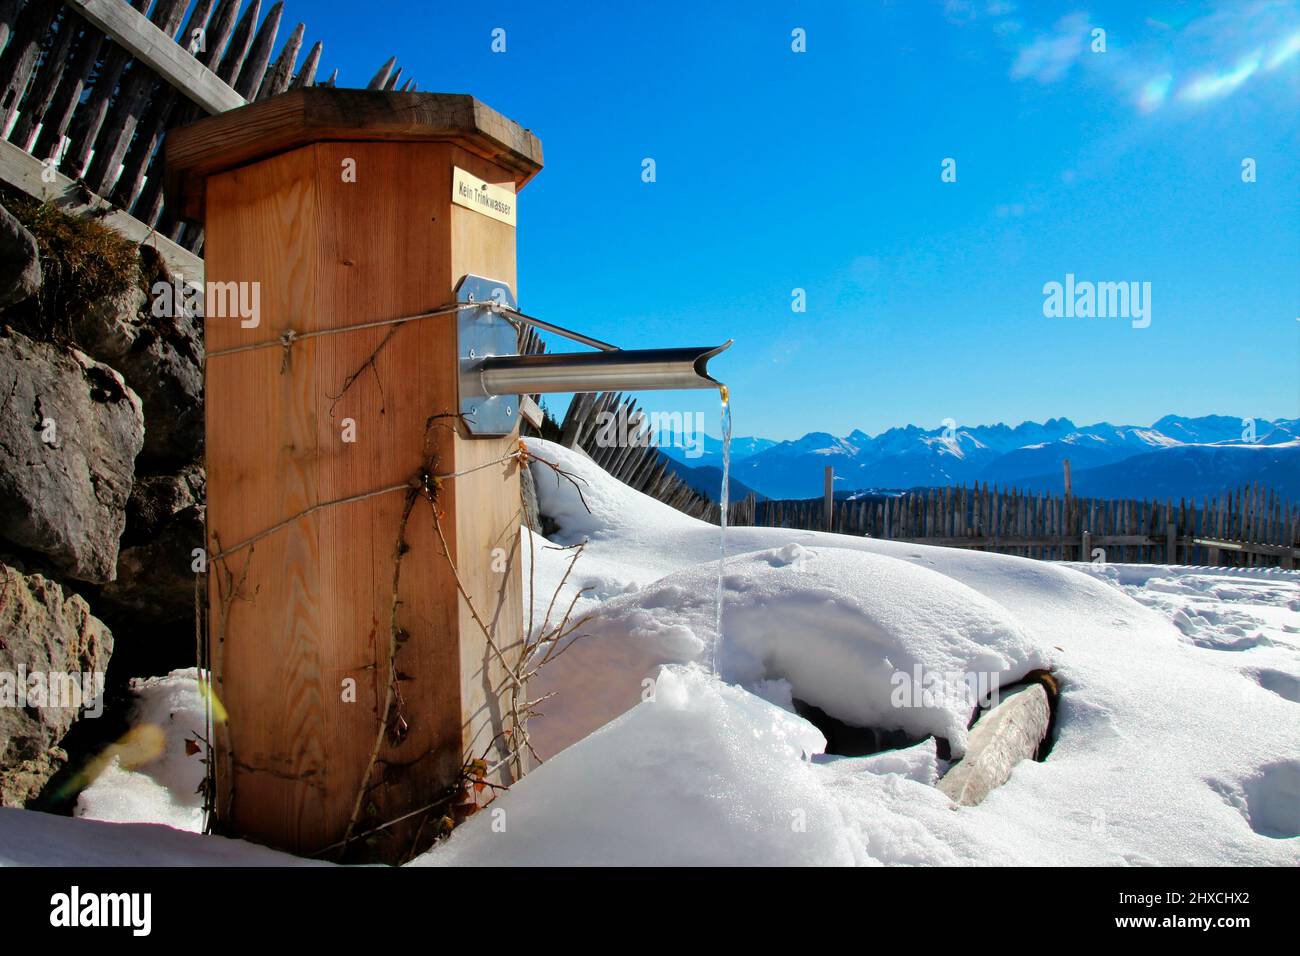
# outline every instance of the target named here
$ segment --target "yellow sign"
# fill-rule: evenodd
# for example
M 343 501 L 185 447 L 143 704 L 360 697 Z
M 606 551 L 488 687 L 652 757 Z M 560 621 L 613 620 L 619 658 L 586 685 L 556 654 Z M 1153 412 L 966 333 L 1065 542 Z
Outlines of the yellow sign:
M 452 202 L 514 227 L 517 220 L 515 193 L 502 185 L 491 184 L 457 167 L 453 167 Z

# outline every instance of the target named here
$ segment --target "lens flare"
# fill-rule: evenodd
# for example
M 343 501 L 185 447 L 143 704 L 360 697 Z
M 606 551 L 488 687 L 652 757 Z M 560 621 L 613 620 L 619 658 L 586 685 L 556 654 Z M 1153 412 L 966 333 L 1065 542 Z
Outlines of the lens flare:
M 1181 89 L 1179 97 L 1195 103 L 1219 98 L 1230 94 L 1248 80 L 1258 69 L 1260 62 L 1259 54 L 1254 54 L 1239 62 L 1236 67 L 1226 72 L 1208 73 L 1194 79 Z
M 1150 80 L 1144 84 L 1138 98 L 1138 107 L 1147 113 L 1159 108 L 1165 101 L 1172 83 L 1172 75 L 1167 73 Z

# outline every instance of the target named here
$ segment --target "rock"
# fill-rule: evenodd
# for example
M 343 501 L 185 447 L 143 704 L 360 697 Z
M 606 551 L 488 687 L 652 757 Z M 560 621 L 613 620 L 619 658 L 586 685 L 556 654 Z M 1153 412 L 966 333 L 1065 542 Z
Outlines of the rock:
M 15 545 L 41 555 L 53 568 L 72 579 L 102 584 L 115 578 L 120 538 L 126 522 L 126 504 L 133 484 L 134 462 L 144 442 L 144 425 L 140 400 L 115 370 L 75 350 L 62 350 L 6 329 L 0 336 L 0 533 Z
M 200 456 L 203 444 L 203 343 L 198 320 L 182 309 L 172 310 L 165 307 L 172 299 L 164 297 L 156 310 L 150 304 L 150 297 L 134 283 L 124 294 L 102 300 L 72 319 L 72 330 L 78 344 L 95 358 L 118 369 L 142 401 L 147 426 L 141 460 L 166 466 L 192 461 Z M 164 272 L 158 281 L 170 282 Z
M 185 466 L 175 474 L 138 476 L 132 490 L 127 509 L 127 525 L 123 540 L 123 546 L 144 543 L 160 534 L 174 515 L 205 503 L 205 471 L 198 463 Z
M 128 672 L 156 674 L 195 664 L 194 611 L 195 592 L 194 549 L 204 547 L 204 471 L 197 463 L 170 475 L 138 477 L 127 507 L 127 524 L 121 543 L 116 580 L 102 587 L 92 603 L 97 614 L 119 635 L 117 654 L 119 664 L 130 667 Z
M 87 703 L 87 716 L 97 713 L 98 707 L 82 699 L 82 693 L 103 694 L 103 679 L 113 648 L 113 636 L 104 624 L 92 616 L 85 600 L 40 574 L 26 575 L 0 562 L 0 806 L 21 807 L 37 793 L 68 758 L 59 745 L 80 714 L 79 706 L 52 706 L 58 704 Z M 78 692 L 39 703 L 33 688 L 58 686 L 64 675 L 77 675 L 69 679 Z M 8 698 L 17 694 L 19 676 L 24 676 L 23 707 Z
M 8 210 L 0 206 L 0 310 L 28 299 L 40 289 L 42 277 L 38 246 L 33 236 Z
M 135 626 L 186 625 L 193 629 L 195 576 L 193 550 L 204 547 L 204 478 L 201 466 L 191 465 L 174 475 L 150 476 L 139 479 L 128 503 L 127 529 L 123 537 L 116 580 L 100 589 L 99 602 L 113 606 L 103 610 L 112 625 L 128 618 Z

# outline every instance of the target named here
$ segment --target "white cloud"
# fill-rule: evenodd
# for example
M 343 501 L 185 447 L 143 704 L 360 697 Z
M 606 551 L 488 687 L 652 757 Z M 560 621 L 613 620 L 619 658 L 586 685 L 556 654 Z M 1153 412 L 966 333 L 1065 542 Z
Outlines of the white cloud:
M 1088 16 L 1081 13 L 1072 13 L 1060 19 L 1049 33 L 1041 34 L 1029 44 L 1021 48 L 1011 69 L 1011 77 L 1018 80 L 1031 79 L 1041 83 L 1052 83 L 1064 76 L 1085 51 L 1090 38 Z

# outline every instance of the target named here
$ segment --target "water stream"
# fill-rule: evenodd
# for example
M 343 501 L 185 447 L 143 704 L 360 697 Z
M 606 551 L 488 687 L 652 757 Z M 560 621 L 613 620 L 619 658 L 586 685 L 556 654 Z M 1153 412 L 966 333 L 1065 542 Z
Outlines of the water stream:
M 720 496 L 720 544 L 717 579 L 717 595 L 715 629 L 715 639 L 712 646 L 711 671 L 714 676 L 718 676 L 718 659 L 723 637 L 724 588 L 723 577 L 726 554 L 726 539 L 729 505 L 729 483 L 730 449 L 732 434 L 732 416 L 728 388 L 720 384 L 721 406 L 722 451 L 722 474 Z

